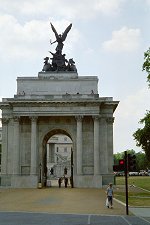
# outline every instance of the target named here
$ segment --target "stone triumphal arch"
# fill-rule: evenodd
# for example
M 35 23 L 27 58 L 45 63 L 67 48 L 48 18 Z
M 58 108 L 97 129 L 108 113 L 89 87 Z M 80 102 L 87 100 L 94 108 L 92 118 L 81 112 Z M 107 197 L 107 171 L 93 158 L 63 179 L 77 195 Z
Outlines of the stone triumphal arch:
M 2 147 L 2 176 L 1 181 L 2 185 L 8 185 L 12 187 L 37 187 L 39 180 L 39 165 L 43 165 L 44 156 L 43 152 L 47 141 L 52 135 L 59 133 L 65 134 L 71 138 L 73 145 L 73 164 L 74 176 L 73 178 L 75 187 L 99 187 L 113 180 L 113 172 L 112 168 L 113 162 L 113 125 L 114 119 L 113 114 L 118 104 L 118 101 L 113 101 L 112 97 L 99 97 L 97 88 L 98 82 L 98 78 L 94 76 L 80 76 L 76 73 L 50 73 L 40 72 L 37 77 L 17 77 L 17 94 L 12 98 L 3 99 L 0 105 L 2 112 L 2 130 L 3 134 Z
M 51 136 L 58 133 L 67 135 L 72 140 L 73 168 L 73 175 L 74 187 L 101 187 L 109 182 L 113 182 L 113 125 L 114 119 L 113 114 L 118 104 L 118 101 L 114 101 L 112 97 L 100 97 L 98 93 L 98 80 L 97 76 L 79 76 L 73 59 L 66 60 L 61 48 L 59 46 L 64 40 L 72 25 L 70 25 L 63 34 L 65 34 L 61 40 L 57 39 L 58 45 L 56 49 L 56 53 L 52 53 L 52 58 L 46 57 L 43 69 L 36 77 L 17 77 L 17 94 L 10 98 L 3 98 L 0 104 L 2 111 L 2 154 L 1 177 L 1 185 L 15 187 L 37 187 L 39 182 L 43 183 L 43 176 L 45 168 L 44 161 L 44 154 L 46 143 Z M 51 23 L 52 29 L 57 37 L 57 32 Z M 52 64 L 48 61 L 52 59 Z

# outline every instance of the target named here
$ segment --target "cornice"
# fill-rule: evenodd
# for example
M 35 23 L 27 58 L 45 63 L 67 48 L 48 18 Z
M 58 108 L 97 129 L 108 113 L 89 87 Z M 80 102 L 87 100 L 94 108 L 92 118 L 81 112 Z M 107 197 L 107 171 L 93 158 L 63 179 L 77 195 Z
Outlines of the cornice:
M 103 108 L 112 108 L 114 112 L 119 103 L 119 101 L 107 100 L 107 98 L 100 98 L 98 99 L 82 99 L 64 100 L 30 100 L 24 99 L 26 100 L 20 100 L 8 99 L 7 102 L 0 102 L 0 109 L 6 109 L 10 108 L 12 109 L 15 107 L 63 107 L 100 107 L 100 109 Z
M 110 101 L 103 99 L 99 98 L 100 99 L 77 99 L 61 100 L 32 100 L 25 99 L 23 100 L 15 100 L 11 99 L 6 102 L 0 102 L 0 107 L 5 107 L 12 106 L 18 104 L 47 104 L 59 104 L 57 103 L 64 104 L 69 104 L 80 103 L 78 104 L 87 103 L 99 103 L 109 105 L 119 104 L 119 101 Z

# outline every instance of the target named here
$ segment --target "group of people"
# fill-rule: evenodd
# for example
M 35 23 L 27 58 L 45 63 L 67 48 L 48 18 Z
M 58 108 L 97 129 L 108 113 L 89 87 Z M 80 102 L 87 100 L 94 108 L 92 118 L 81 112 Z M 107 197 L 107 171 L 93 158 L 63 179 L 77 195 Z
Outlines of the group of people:
M 58 184 L 60 189 L 63 181 L 64 181 L 65 187 L 66 189 L 67 187 L 69 182 L 68 181 L 68 177 L 64 176 L 65 177 L 60 177 L 58 180 Z

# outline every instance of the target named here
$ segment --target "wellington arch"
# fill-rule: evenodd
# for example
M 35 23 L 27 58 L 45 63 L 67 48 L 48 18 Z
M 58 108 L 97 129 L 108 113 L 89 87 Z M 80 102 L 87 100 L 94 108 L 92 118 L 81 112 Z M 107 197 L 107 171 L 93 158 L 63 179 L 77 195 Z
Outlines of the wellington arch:
M 24 77 L 17 77 L 17 93 L 11 98 L 3 98 L 0 104 L 2 111 L 2 154 L 1 177 L 1 186 L 17 187 L 24 188 L 37 188 L 39 181 L 43 184 L 43 178 L 44 164 L 44 149 L 49 138 L 56 134 L 65 134 L 72 140 L 73 168 L 73 175 L 74 187 L 83 187 L 100 188 L 104 185 L 114 181 L 113 168 L 113 125 L 114 119 L 113 114 L 117 107 L 119 102 L 114 101 L 112 97 L 100 97 L 98 93 L 98 76 L 79 76 L 75 67 L 70 67 L 68 60 L 68 65 L 62 64 L 64 57 L 60 49 L 54 54 L 55 60 L 55 65 L 47 62 L 47 58 L 45 58 L 45 66 L 42 71 L 38 73 L 38 76 Z M 74 66 L 74 63 L 70 65 Z

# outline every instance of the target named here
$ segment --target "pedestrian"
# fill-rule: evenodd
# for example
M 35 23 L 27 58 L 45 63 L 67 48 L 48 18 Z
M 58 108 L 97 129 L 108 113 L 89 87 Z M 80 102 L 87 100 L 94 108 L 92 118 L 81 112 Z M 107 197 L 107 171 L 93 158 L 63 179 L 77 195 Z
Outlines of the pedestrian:
M 113 190 L 112 183 L 110 183 L 106 191 L 107 198 L 106 201 L 106 205 L 109 209 L 109 205 L 111 209 L 112 207 L 113 209 Z
M 64 176 L 65 188 L 67 188 L 68 183 L 68 179 L 69 178 L 65 177 Z
M 61 188 L 62 179 L 61 176 L 58 180 L 59 188 Z

